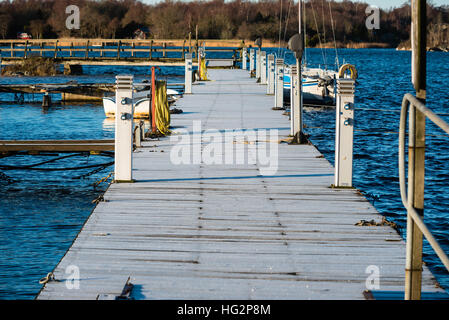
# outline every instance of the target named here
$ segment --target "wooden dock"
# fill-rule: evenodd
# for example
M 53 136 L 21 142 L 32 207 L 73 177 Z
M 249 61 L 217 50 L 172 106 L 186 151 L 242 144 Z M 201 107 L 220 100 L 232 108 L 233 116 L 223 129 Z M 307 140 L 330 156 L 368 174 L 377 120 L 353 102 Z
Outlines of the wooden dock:
M 114 151 L 114 140 L 108 139 L 102 139 L 98 140 L 0 140 L 0 153 L 29 152 L 33 153 L 40 152 L 67 153 L 78 152 L 91 152 Z
M 115 83 L 83 83 L 70 82 L 66 83 L 54 84 L 49 83 L 47 84 L 43 83 L 33 84 L 0 84 L 0 93 L 31 94 L 57 93 L 61 93 L 61 101 L 92 101 L 101 102 L 104 96 L 107 94 L 115 93 L 116 87 Z M 180 83 L 168 83 L 167 87 L 175 89 L 182 93 L 184 89 L 184 84 Z M 143 87 L 147 84 L 142 83 L 141 87 Z
M 19 63 L 25 59 L 36 57 L 54 58 L 56 62 L 67 64 L 86 65 L 122 65 L 145 66 L 161 65 L 168 66 L 184 66 L 185 53 L 193 53 L 195 62 L 198 63 L 198 48 L 204 44 L 208 53 L 228 53 L 229 57 L 233 56 L 237 61 L 242 43 L 242 40 L 227 41 L 205 40 L 164 40 L 102 39 L 74 39 L 70 40 L 48 39 L 40 39 L 36 40 L 0 40 L 0 64 L 7 64 Z M 246 42 L 250 45 L 254 42 Z
M 335 170 L 313 145 L 291 145 L 282 142 L 278 144 L 278 171 L 272 175 L 261 175 L 263 166 L 259 164 L 229 165 L 186 164 L 174 165 L 170 157 L 174 142 L 167 138 L 158 141 L 144 141 L 143 146 L 134 153 L 133 167 L 135 183 L 111 185 L 87 221 L 70 248 L 53 271 L 57 280 L 69 279 L 71 265 L 79 268 L 79 288 L 68 289 L 65 281 L 51 281 L 44 286 L 36 299 L 98 299 L 120 295 L 129 276 L 134 287 L 130 297 L 140 299 L 363 299 L 372 268 L 379 270 L 379 291 L 403 291 L 405 272 L 405 242 L 391 226 L 359 226 L 361 220 L 381 222 L 383 216 L 355 189 L 330 189 Z M 194 147 L 206 148 L 206 139 L 195 142 L 194 121 L 200 120 L 203 130 L 214 129 L 221 133 L 226 129 L 278 129 L 280 140 L 287 138 L 290 131 L 288 119 L 278 111 L 272 111 L 274 97 L 265 94 L 266 87 L 255 82 L 245 70 L 209 70 L 209 81 L 193 86 L 193 93 L 179 100 L 176 106 L 185 112 L 171 117 L 174 135 L 192 138 Z M 431 273 L 425 266 L 423 274 L 423 292 L 442 293 Z

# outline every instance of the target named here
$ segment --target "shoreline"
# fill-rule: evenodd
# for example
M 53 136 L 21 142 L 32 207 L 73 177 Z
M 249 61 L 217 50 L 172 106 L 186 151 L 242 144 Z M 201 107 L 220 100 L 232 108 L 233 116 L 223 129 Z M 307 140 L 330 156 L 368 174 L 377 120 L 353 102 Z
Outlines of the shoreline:
M 141 47 L 151 47 L 156 48 L 160 47 L 164 48 L 171 47 L 184 47 L 189 48 L 189 45 L 194 48 L 197 41 L 196 39 L 158 39 L 111 39 L 71 38 L 59 38 L 57 39 L 6 39 L 0 40 L 0 45 L 5 44 L 13 46 L 13 44 L 35 46 L 49 45 L 56 43 L 60 47 L 85 46 L 87 45 L 96 47 L 111 46 L 115 46 L 119 43 L 124 46 Z M 397 45 L 395 45 L 385 42 L 355 42 L 351 41 L 344 43 L 339 41 L 335 42 L 328 42 L 307 47 L 307 48 L 328 49 L 395 49 L 399 51 L 407 51 L 411 50 L 409 41 L 404 41 Z M 247 48 L 258 48 L 254 40 L 244 39 L 198 39 L 198 46 L 202 46 L 203 44 L 207 47 L 224 48 L 241 48 L 243 46 Z M 262 39 L 262 47 L 269 48 L 287 47 L 287 41 L 276 41 L 269 39 Z M 441 45 L 427 46 L 427 51 L 444 52 L 449 52 L 449 46 Z

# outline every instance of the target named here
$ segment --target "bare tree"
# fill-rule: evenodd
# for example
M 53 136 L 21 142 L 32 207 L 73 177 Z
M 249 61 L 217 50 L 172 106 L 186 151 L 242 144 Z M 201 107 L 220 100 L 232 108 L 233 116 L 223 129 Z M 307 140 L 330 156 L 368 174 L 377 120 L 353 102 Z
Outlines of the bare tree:
M 34 39 L 41 39 L 44 31 L 45 25 L 45 21 L 41 20 L 33 20 L 31 21 L 30 22 L 29 29 Z
M 9 26 L 12 19 L 10 15 L 8 14 L 1 14 L 0 17 L 0 34 L 2 37 L 2 39 L 5 39 L 7 36 L 9 30 Z

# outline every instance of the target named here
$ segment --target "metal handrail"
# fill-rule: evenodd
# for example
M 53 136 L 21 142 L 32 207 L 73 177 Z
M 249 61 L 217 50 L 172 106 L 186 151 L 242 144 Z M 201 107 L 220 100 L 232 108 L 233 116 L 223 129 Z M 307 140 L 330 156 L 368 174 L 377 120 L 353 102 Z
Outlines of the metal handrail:
M 402 103 L 399 133 L 399 176 L 401 199 L 410 216 L 426 238 L 441 261 L 449 272 L 449 259 L 448 257 L 427 227 L 423 220 L 413 206 L 413 201 L 412 197 L 408 197 L 412 194 L 410 186 L 406 195 L 405 168 L 405 153 L 404 149 L 405 145 L 405 137 L 406 117 L 410 106 L 410 113 L 414 112 L 416 108 L 436 125 L 448 134 L 449 134 L 449 124 L 429 109 L 420 101 L 410 93 L 404 95 Z M 409 134 L 409 147 L 414 145 L 411 135 L 415 129 L 414 117 L 410 117 Z M 409 172 L 408 181 L 414 181 L 413 172 Z

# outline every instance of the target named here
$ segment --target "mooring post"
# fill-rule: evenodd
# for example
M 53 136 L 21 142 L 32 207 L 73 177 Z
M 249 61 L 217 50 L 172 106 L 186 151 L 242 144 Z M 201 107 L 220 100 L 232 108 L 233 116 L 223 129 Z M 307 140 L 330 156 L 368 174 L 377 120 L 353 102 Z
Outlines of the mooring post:
M 140 120 L 139 123 L 139 125 L 141 129 L 140 134 L 141 132 L 141 136 L 140 138 L 142 142 L 145 138 L 145 122 L 142 120 Z
M 292 66 L 291 82 L 293 83 L 293 104 L 291 109 L 292 125 L 292 129 L 293 143 L 297 143 L 299 144 L 307 142 L 307 138 L 304 136 L 303 129 L 303 108 L 302 85 L 302 81 L 300 62 L 298 59 L 296 66 Z
M 250 72 L 250 77 L 253 77 L 254 71 L 254 66 L 255 62 L 254 60 L 255 56 L 254 58 L 255 53 L 254 49 L 250 49 L 250 66 L 249 64 Z
M 86 43 L 85 54 L 85 59 L 88 59 L 89 57 L 89 41 L 88 39 Z
M 133 127 L 135 127 L 134 132 L 134 143 L 136 147 L 142 147 L 142 142 L 145 138 L 145 124 L 143 120 L 140 120 L 138 124 Z
M 284 86 L 283 88 L 284 76 L 284 59 L 276 59 L 275 62 L 275 70 L 276 74 L 275 87 L 275 108 L 279 109 L 283 108 L 283 94 Z
M 269 54 L 268 57 L 268 68 L 267 87 L 267 94 L 269 95 L 273 95 L 275 91 L 274 89 L 275 83 L 275 59 L 273 54 Z
M 267 84 L 267 60 L 266 51 L 262 51 L 261 53 L 260 70 L 260 74 L 261 84 Z
M 47 108 L 51 107 L 51 97 L 46 90 L 43 96 L 42 105 L 43 108 Z
M 24 53 L 24 59 L 27 59 L 28 43 L 28 39 L 25 44 Z
M 242 48 L 242 68 L 243 70 L 247 70 L 247 52 L 246 48 Z
M 189 34 L 189 53 L 192 53 L 192 49 L 191 40 L 192 33 L 190 31 Z
M 185 49 L 186 39 L 184 39 L 182 49 L 181 59 L 185 59 Z
M 198 63 L 199 63 L 198 46 L 198 24 L 196 24 L 195 31 L 195 58 L 196 58 Z
M 142 136 L 141 132 L 142 128 L 140 124 L 138 124 L 134 129 L 134 143 L 136 147 L 140 147 L 142 146 L 141 144 Z
M 54 48 L 54 59 L 58 58 L 57 57 L 58 45 L 59 40 L 56 40 Z
M 296 98 L 295 100 L 296 87 L 297 83 L 296 83 L 295 79 L 297 75 L 297 70 L 296 66 L 291 66 L 290 85 L 290 134 L 291 136 L 295 136 L 295 120 L 294 122 L 295 116 L 295 110 L 296 112 L 295 106 Z
M 354 120 L 354 104 L 355 80 L 351 78 L 343 78 L 341 77 L 337 79 L 336 119 L 336 132 L 335 155 L 335 180 L 334 187 L 352 187 L 353 155 L 353 142 Z
M 256 80 L 259 81 L 260 81 L 261 73 L 261 50 L 259 49 L 256 54 L 256 68 L 255 66 L 256 72 Z
M 424 213 L 425 157 L 425 115 L 420 111 L 412 107 L 410 109 L 410 123 L 409 128 L 412 137 L 409 140 L 409 153 L 408 158 L 409 167 L 408 182 L 410 207 L 407 211 L 415 209 L 423 219 Z M 426 103 L 426 31 L 427 21 L 425 0 L 412 0 L 412 26 L 411 33 L 412 55 L 412 80 L 416 93 L 416 98 L 424 104 Z M 407 219 L 406 254 L 405 287 L 405 300 L 421 300 L 422 273 L 422 257 L 423 235 L 408 211 Z
M 115 182 L 132 182 L 132 163 L 133 141 L 133 76 L 129 75 L 123 75 L 119 76 L 116 76 L 116 100 L 115 123 L 115 169 L 114 167 Z
M 119 39 L 117 47 L 117 60 L 120 60 L 121 44 L 121 42 Z
M 192 92 L 192 66 L 193 62 L 192 57 L 192 53 L 188 53 L 186 54 L 185 55 L 185 89 L 184 93 L 187 94 L 191 94 Z

